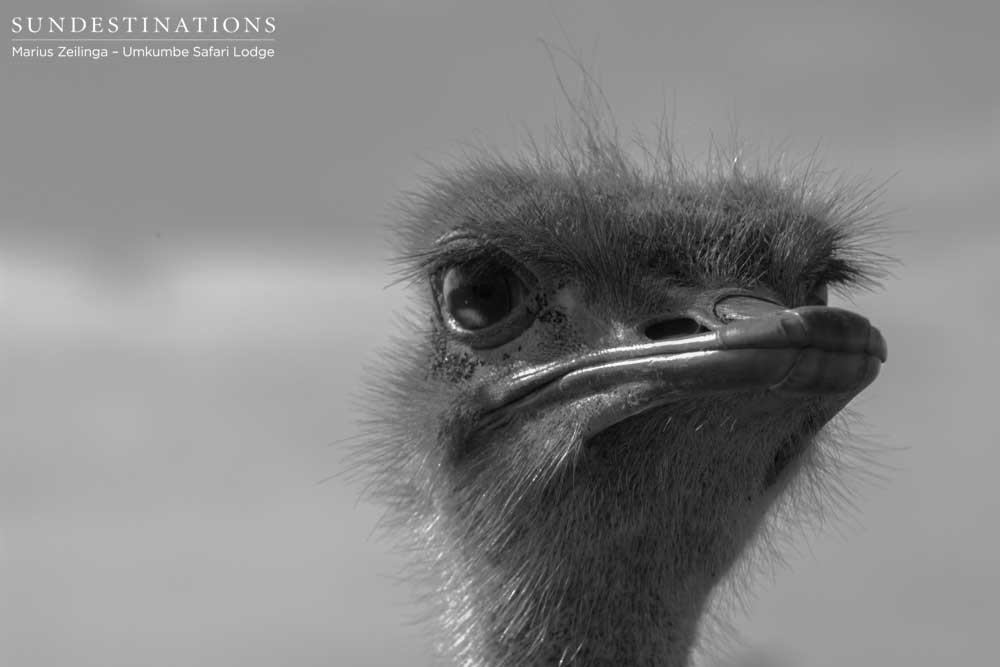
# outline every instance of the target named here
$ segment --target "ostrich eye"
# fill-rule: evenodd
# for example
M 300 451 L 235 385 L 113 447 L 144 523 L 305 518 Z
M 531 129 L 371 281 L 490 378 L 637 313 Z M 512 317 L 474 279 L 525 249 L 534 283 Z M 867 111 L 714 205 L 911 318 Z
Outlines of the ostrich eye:
M 828 289 L 826 284 L 820 283 L 813 287 L 813 288 L 806 297 L 806 305 L 813 305 L 826 306 L 828 303 Z
M 460 327 L 469 331 L 479 331 L 501 322 L 521 304 L 525 290 L 522 282 L 514 272 L 505 266 L 492 262 L 486 264 L 455 266 L 445 272 L 442 283 L 442 292 L 448 313 Z
M 520 297 L 517 278 L 508 270 L 502 268 L 498 271 L 485 272 L 481 271 L 469 272 L 463 267 L 454 267 L 446 272 L 443 283 L 443 289 L 447 307 L 449 312 L 459 325 L 468 330 L 474 331 L 483 329 L 501 321 L 510 313 Z
M 525 298 L 528 290 L 518 273 L 506 265 L 494 260 L 480 261 L 453 266 L 445 270 L 439 284 L 441 302 L 446 322 L 456 335 L 468 338 L 473 347 L 492 347 L 508 341 L 522 331 L 530 321 L 530 315 L 527 311 Z

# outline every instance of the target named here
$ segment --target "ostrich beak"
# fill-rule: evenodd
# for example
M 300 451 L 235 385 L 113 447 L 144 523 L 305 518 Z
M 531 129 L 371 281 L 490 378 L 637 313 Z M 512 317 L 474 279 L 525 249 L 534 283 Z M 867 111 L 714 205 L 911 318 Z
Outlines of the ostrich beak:
M 516 408 L 520 412 L 586 399 L 589 404 L 588 432 L 594 433 L 635 414 L 685 398 L 742 391 L 763 391 L 786 396 L 829 396 L 831 401 L 830 417 L 874 380 L 887 356 L 887 344 L 879 331 L 862 316 L 836 307 L 808 306 L 792 309 L 757 309 L 745 313 L 751 317 L 736 319 L 709 332 L 641 344 L 606 348 L 526 369 L 482 390 L 480 397 L 488 412 Z

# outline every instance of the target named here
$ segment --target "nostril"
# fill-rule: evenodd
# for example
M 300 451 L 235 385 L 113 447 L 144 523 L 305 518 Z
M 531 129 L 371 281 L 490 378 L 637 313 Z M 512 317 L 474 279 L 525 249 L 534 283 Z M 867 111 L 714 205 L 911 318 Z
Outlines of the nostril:
M 653 341 L 704 333 L 710 330 L 703 326 L 698 322 L 692 319 L 686 318 L 678 318 L 658 321 L 646 326 L 644 333 L 647 338 Z

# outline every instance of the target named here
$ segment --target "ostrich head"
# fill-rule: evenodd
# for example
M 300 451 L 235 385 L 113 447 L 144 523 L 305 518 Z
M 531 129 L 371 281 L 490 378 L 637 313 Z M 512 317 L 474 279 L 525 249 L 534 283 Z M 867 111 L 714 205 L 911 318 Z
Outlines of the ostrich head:
M 886 343 L 864 317 L 827 305 L 827 290 L 869 283 L 878 268 L 863 243 L 870 228 L 866 199 L 816 187 L 810 177 L 729 167 L 694 176 L 668 159 L 640 167 L 606 135 L 590 132 L 584 142 L 562 143 L 552 156 L 510 161 L 486 154 L 439 176 L 408 206 L 401 233 L 406 269 L 421 298 L 373 382 L 371 437 L 365 448 L 377 496 L 389 506 L 389 518 L 407 527 L 438 607 L 443 652 L 459 665 L 686 665 L 708 595 L 750 543 L 775 499 L 811 463 L 815 440 L 834 415 L 875 378 L 886 357 Z

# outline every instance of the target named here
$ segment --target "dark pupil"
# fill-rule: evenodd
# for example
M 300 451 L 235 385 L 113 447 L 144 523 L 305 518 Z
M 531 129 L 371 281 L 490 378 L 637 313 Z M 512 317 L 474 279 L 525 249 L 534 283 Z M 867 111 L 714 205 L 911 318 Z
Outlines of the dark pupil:
M 453 274 L 447 277 L 445 283 L 447 306 L 453 318 L 464 328 L 474 330 L 485 328 L 503 319 L 511 310 L 511 293 L 507 278 L 503 275 L 480 276 L 472 277 Z

